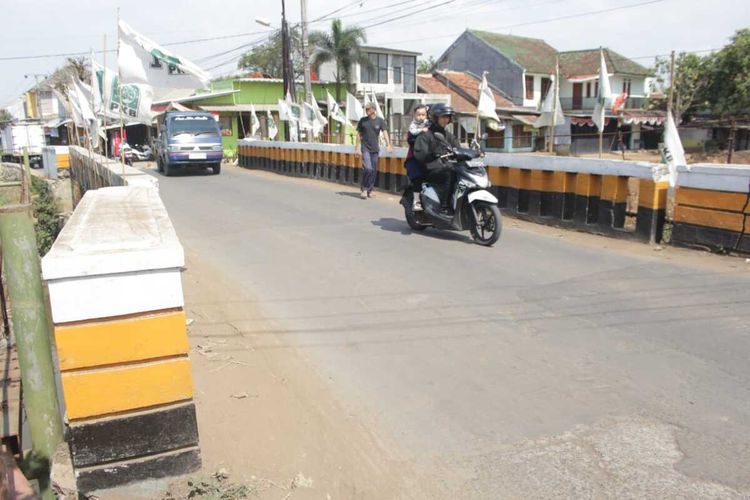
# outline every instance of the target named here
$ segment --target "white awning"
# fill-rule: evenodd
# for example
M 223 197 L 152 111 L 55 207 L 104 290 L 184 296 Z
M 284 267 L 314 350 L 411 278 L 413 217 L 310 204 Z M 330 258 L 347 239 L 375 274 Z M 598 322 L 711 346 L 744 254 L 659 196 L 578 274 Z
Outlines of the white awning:
M 250 113 L 253 105 L 249 104 L 235 104 L 233 105 L 205 105 L 199 106 L 202 110 L 210 112 L 229 112 L 240 113 L 238 112 Z M 254 108 L 256 112 L 278 111 L 278 104 L 255 104 Z

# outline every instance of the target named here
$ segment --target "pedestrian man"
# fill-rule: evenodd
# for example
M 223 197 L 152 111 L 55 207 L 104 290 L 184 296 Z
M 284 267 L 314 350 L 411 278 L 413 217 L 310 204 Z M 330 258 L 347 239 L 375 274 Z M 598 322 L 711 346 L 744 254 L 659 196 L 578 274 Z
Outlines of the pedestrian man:
M 373 196 L 372 191 L 374 187 L 377 173 L 377 166 L 379 154 L 379 137 L 382 132 L 388 151 L 392 151 L 387 125 L 384 119 L 376 116 L 375 105 L 371 102 L 365 105 L 366 116 L 360 119 L 357 126 L 357 134 L 354 148 L 356 156 L 361 154 L 363 167 L 360 198 L 365 199 Z

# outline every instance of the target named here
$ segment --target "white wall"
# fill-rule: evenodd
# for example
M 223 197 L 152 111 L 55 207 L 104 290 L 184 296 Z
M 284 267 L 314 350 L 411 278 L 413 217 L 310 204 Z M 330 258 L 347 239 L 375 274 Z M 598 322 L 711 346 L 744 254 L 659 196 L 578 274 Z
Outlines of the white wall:
M 542 78 L 549 78 L 553 81 L 553 75 L 547 75 L 524 73 L 523 80 L 523 107 L 538 107 L 544 96 L 543 97 L 541 89 L 542 83 Z M 526 87 L 525 89 L 526 76 L 533 76 L 533 99 L 526 99 Z

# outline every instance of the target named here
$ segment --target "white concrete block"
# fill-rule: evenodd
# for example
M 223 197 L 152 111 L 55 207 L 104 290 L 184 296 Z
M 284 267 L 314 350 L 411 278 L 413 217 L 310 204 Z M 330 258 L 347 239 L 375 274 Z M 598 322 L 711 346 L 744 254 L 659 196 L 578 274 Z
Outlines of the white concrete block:
M 180 268 L 184 266 L 184 252 L 156 188 L 134 186 L 103 188 L 87 192 L 47 255 L 42 259 L 42 272 L 45 280 L 114 274 L 148 270 Z
M 173 308 L 184 307 L 180 267 L 149 271 L 139 271 L 107 275 L 67 278 L 48 281 L 48 286 L 53 320 L 55 324 L 109 317 Z

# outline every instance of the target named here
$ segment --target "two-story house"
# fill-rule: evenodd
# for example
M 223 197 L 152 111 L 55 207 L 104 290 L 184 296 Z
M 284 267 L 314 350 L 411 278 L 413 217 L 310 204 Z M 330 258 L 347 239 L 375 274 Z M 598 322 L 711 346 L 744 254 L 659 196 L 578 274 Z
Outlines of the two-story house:
M 355 62 L 351 70 L 352 80 L 352 91 L 359 99 L 364 99 L 364 94 L 375 95 L 383 110 L 396 143 L 400 143 L 401 136 L 411 119 L 410 112 L 417 103 L 450 102 L 450 96 L 445 94 L 432 94 L 418 93 L 416 65 L 419 52 L 379 47 L 366 46 L 361 48 L 371 62 L 370 67 Z M 320 80 L 336 81 L 336 62 L 327 62 L 320 66 L 318 74 Z
M 487 70 L 489 82 L 501 90 L 517 105 L 537 109 L 554 82 L 555 66 L 559 63 L 561 105 L 567 122 L 556 130 L 556 145 L 569 144 L 574 152 L 589 152 L 598 146 L 597 134 L 591 121 L 591 115 L 598 97 L 599 49 L 559 52 L 543 40 L 532 38 L 466 29 L 437 60 L 436 68 L 471 72 L 478 75 Z M 609 49 L 604 49 L 613 96 L 628 95 L 616 111 L 607 110 L 605 132 L 608 144 L 613 144 L 622 135 L 627 148 L 638 148 L 644 145 L 643 124 L 649 128 L 663 124 L 663 112 L 642 110 L 646 101 L 651 73 L 641 65 Z M 652 137 L 644 143 L 649 147 L 653 141 Z M 644 135 L 656 137 L 658 132 Z

